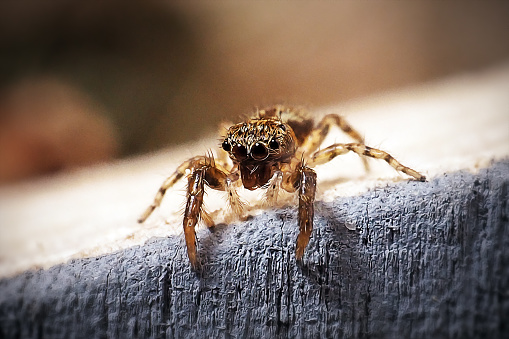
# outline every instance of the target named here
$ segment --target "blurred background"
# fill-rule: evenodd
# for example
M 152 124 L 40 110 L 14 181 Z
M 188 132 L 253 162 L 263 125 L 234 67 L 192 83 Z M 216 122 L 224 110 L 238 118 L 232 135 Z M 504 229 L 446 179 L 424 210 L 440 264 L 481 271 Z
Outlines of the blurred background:
M 314 106 L 328 105 L 436 79 L 458 73 L 483 69 L 509 60 L 509 2 L 430 1 L 334 2 L 135 1 L 129 2 L 115 0 L 84 2 L 53 0 L 49 1 L 2 1 L 0 8 L 0 184 L 151 151 L 202 137 L 214 132 L 222 120 L 237 120 L 257 107 L 278 103 Z

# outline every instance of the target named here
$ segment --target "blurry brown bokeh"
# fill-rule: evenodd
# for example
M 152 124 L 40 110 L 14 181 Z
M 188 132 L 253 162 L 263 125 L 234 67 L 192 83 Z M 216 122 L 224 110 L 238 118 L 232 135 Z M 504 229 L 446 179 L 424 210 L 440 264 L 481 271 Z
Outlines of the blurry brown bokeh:
M 157 1 L 121 2 L 72 2 L 58 0 L 46 2 L 9 2 L 0 4 L 0 72 L 1 104 L 0 127 L 1 173 L 12 179 L 148 151 L 198 138 L 215 130 L 215 126 L 223 119 L 233 120 L 259 106 L 282 102 L 315 106 L 326 105 L 423 82 L 460 72 L 472 71 L 503 62 L 509 58 L 509 2 L 455 2 L 457 1 L 369 2 L 206 2 L 180 3 Z M 62 122 L 57 132 L 43 126 L 50 121 Z M 19 118 L 19 110 L 31 113 Z M 64 100 L 64 93 L 74 93 Z M 18 127 L 22 121 L 28 126 Z
M 2 162 L 0 166 L 0 182 L 9 182 L 40 174 L 45 174 L 95 163 L 111 159 L 117 154 L 118 148 L 115 127 L 108 121 L 107 116 L 99 106 L 81 93 L 58 81 L 29 79 L 29 81 L 21 82 L 5 91 L 0 101 L 0 158 Z

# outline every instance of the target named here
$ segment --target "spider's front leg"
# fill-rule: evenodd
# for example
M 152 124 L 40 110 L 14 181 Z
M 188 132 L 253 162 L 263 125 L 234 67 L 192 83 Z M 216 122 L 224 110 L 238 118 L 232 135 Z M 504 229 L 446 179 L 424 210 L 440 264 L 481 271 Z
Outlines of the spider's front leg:
M 203 208 L 203 198 L 205 185 L 217 190 L 227 191 L 228 195 L 228 202 L 234 211 L 240 213 L 242 209 L 242 204 L 234 188 L 234 182 L 240 178 L 236 170 L 229 174 L 221 168 L 217 167 L 212 156 L 199 156 L 188 160 L 178 167 L 174 174 L 164 181 L 152 203 L 138 220 L 140 223 L 145 221 L 155 208 L 159 206 L 167 189 L 172 186 L 182 177 L 188 169 L 192 172 L 188 177 L 188 182 L 186 194 L 186 205 L 184 213 L 183 226 L 187 249 L 190 262 L 194 269 L 197 267 L 197 260 L 196 239 L 195 226 L 201 218 L 209 228 L 214 225 L 213 221 Z
M 194 269 L 197 265 L 197 260 L 196 239 L 195 226 L 198 222 L 203 211 L 204 181 L 207 167 L 201 167 L 203 168 L 195 169 L 194 171 L 188 178 L 187 195 L 186 193 L 187 200 L 184 213 L 183 226 L 184 232 L 188 255 L 191 264 Z
M 187 200 L 184 213 L 183 226 L 189 260 L 193 268 L 197 268 L 198 263 L 197 256 L 195 226 L 201 217 L 209 227 L 214 226 L 213 222 L 203 208 L 203 198 L 205 185 L 214 189 L 228 192 L 228 201 L 233 210 L 241 211 L 242 205 L 234 188 L 232 183 L 239 178 L 235 172 L 229 175 L 225 172 L 217 167 L 212 163 L 194 169 L 193 173 L 188 177 L 187 196 Z
M 298 219 L 299 227 L 299 234 L 296 243 L 296 259 L 300 261 L 309 242 L 313 228 L 314 206 L 316 187 L 316 172 L 310 168 L 303 165 L 304 164 L 299 164 L 295 171 L 288 171 L 284 172 L 286 178 L 283 179 L 283 185 L 284 189 L 290 192 L 294 191 L 298 189 L 299 199 Z
M 299 199 L 299 208 L 298 217 L 300 233 L 297 238 L 296 245 L 296 259 L 301 260 L 303 256 L 305 248 L 309 242 L 313 227 L 314 205 L 316 186 L 316 173 L 312 169 L 305 167 L 300 170 L 301 174 L 300 176 Z

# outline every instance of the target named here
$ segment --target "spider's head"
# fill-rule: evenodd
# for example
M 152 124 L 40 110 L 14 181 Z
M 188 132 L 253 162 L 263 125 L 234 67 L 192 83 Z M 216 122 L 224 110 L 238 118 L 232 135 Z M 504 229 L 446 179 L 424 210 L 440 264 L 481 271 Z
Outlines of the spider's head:
M 273 165 L 280 162 L 285 161 L 293 156 L 296 150 L 296 137 L 291 127 L 280 120 L 276 118 L 256 118 L 246 122 L 237 124 L 230 127 L 223 141 L 221 146 L 229 155 L 233 162 L 239 164 L 240 169 L 244 186 L 249 189 L 255 189 L 266 184 L 272 176 L 274 171 Z
M 230 127 L 221 145 L 224 150 L 229 153 L 230 158 L 237 163 L 271 163 L 283 161 L 294 155 L 296 146 L 295 139 L 295 134 L 289 125 L 282 122 L 278 119 L 252 119 L 247 122 L 236 124 Z

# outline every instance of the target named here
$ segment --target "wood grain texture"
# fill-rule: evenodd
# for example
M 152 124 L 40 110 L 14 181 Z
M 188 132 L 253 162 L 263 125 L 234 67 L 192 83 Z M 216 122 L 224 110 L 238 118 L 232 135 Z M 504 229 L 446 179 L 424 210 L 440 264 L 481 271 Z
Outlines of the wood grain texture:
M 296 263 L 294 257 L 295 238 L 298 232 L 295 207 L 267 211 L 244 222 L 216 226 L 214 233 L 204 230 L 198 232 L 202 270 L 198 275 L 189 270 L 183 237 L 155 238 L 142 246 L 137 246 L 99 257 L 79 259 L 46 270 L 28 271 L 0 282 L 0 338 L 166 338 L 197 337 L 228 338 L 234 337 L 365 338 L 439 338 L 508 337 L 509 291 L 509 209 L 508 204 L 509 164 L 508 160 L 497 162 L 475 174 L 463 171 L 443 175 L 426 182 L 408 181 L 377 188 L 357 197 L 339 197 L 330 202 L 317 202 L 314 233 L 301 266 Z M 345 225 L 355 225 L 356 230 L 349 230 Z

